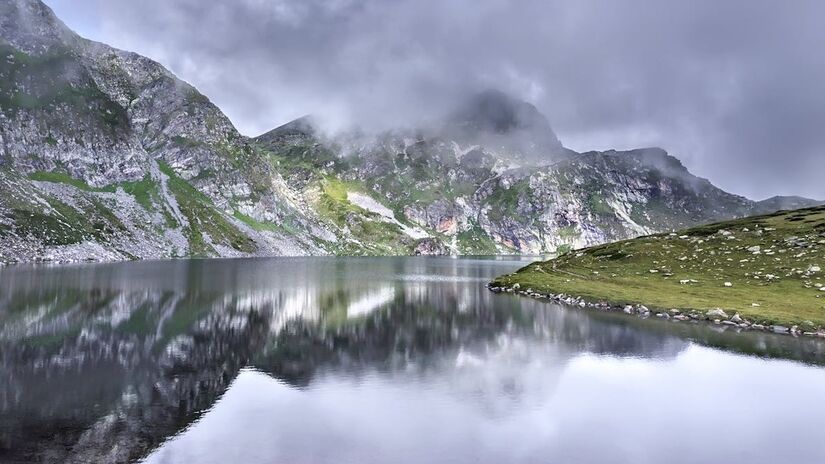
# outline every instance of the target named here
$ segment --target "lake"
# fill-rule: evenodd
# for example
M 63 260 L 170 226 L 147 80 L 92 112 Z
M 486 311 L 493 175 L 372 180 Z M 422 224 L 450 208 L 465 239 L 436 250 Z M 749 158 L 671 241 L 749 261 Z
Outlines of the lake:
M 274 259 L 190 260 L 61 266 L 24 266 L 0 268 L 0 462 L 293 463 L 546 463 L 825 463 L 825 340 L 759 333 L 722 333 L 722 327 L 655 320 L 563 307 L 553 303 L 487 291 L 484 285 L 493 277 L 516 270 L 530 261 L 511 258 L 280 258 Z

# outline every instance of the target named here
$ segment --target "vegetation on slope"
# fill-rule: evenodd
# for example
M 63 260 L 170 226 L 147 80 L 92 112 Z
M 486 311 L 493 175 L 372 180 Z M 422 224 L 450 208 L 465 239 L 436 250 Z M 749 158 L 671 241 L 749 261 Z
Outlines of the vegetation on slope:
M 181 211 L 189 222 L 187 233 L 190 245 L 190 254 L 194 256 L 208 256 L 214 253 L 213 244 L 221 244 L 242 252 L 252 253 L 256 248 L 254 241 L 236 227 L 216 209 L 209 198 L 179 176 L 166 163 L 159 163 L 160 170 L 168 177 L 167 184 L 175 198 Z M 209 235 L 208 239 L 204 237 L 204 232 Z
M 781 212 L 692 228 L 679 233 L 661 234 L 603 245 L 567 253 L 549 261 L 534 263 L 512 274 L 500 277 L 490 285 L 496 287 L 528 289 L 538 293 L 576 295 L 592 301 L 607 301 L 614 304 L 644 304 L 655 308 L 704 311 L 720 308 L 732 315 L 736 313 L 752 323 L 798 325 L 805 331 L 825 327 L 825 224 L 825 205 L 812 208 Z
M 363 185 L 355 181 L 342 181 L 332 178 L 327 178 L 322 183 L 322 194 L 317 207 L 320 216 L 333 222 L 336 226 L 348 229 L 351 234 L 359 243 L 346 243 L 338 250 L 339 254 L 395 255 L 409 254 L 412 240 L 401 231 L 397 225 L 387 222 L 378 215 L 362 208 L 349 201 L 347 192 L 370 192 Z

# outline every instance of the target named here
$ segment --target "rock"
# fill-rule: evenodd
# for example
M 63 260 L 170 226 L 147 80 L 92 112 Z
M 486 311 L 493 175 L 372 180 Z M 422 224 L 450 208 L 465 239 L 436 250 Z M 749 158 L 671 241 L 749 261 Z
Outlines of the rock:
M 734 314 L 730 319 L 731 321 L 738 324 L 743 322 L 743 320 L 738 313 Z
M 515 291 L 516 290 L 520 289 L 520 287 L 521 287 L 519 283 L 515 283 L 512 287 Z
M 789 329 L 790 334 L 798 335 L 800 332 L 799 327 L 795 325 Z
M 713 309 L 706 312 L 706 318 L 709 319 L 728 319 L 728 316 L 725 311 L 719 308 L 715 308 L 717 309 Z
M 633 312 L 633 307 L 629 305 L 627 305 L 623 308 L 623 312 L 627 314 L 632 314 Z
M 448 255 L 450 251 L 441 241 L 433 238 L 424 238 L 417 243 L 413 250 L 413 254 L 419 256 L 433 256 Z
M 730 282 L 724 282 L 723 286 L 724 285 L 726 287 L 731 287 L 734 285 Z
M 779 325 L 773 325 L 769 327 L 773 332 L 778 333 L 787 333 L 789 330 L 789 328 Z

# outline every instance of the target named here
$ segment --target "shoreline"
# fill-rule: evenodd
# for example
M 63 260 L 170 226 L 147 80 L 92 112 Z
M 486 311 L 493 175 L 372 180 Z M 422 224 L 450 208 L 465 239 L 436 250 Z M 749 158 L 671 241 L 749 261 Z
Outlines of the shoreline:
M 497 285 L 493 282 L 488 282 L 485 288 L 494 293 L 506 293 L 538 299 L 551 301 L 575 308 L 622 313 L 642 319 L 656 318 L 672 322 L 705 323 L 709 325 L 719 326 L 739 332 L 746 331 L 754 331 L 798 337 L 802 336 L 820 338 L 825 338 L 825 328 L 814 331 L 801 330 L 797 324 L 787 327 L 780 325 L 767 325 L 752 323 L 736 313 L 730 315 L 720 308 L 705 311 L 701 310 L 688 310 L 652 308 L 642 304 L 616 304 L 605 300 L 595 301 L 579 296 L 536 291 L 529 287 L 522 291 L 519 283 L 508 286 Z

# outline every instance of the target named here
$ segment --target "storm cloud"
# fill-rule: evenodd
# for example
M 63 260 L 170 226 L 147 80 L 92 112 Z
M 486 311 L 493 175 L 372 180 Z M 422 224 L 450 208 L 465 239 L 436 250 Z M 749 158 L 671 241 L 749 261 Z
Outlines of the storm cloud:
M 797 0 L 790 2 L 748 0 L 672 2 L 653 0 L 602 1 L 598 0 L 325 0 L 46 0 L 70 25 L 94 39 L 153 57 L 199 88 L 222 108 L 244 134 L 255 135 L 310 112 L 335 129 L 353 124 L 372 130 L 415 124 L 444 112 L 469 93 L 495 87 L 534 104 L 547 116 L 564 145 L 577 150 L 661 146 L 679 158 L 694 172 L 731 191 L 757 199 L 776 194 L 800 194 L 825 200 L 825 2 Z

